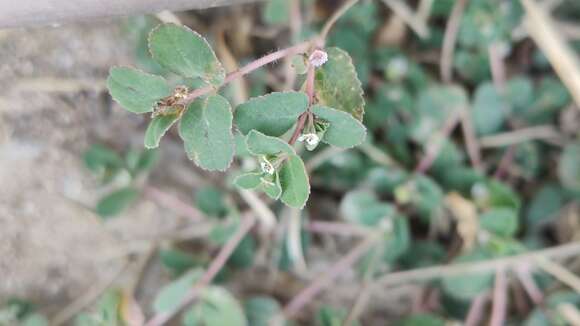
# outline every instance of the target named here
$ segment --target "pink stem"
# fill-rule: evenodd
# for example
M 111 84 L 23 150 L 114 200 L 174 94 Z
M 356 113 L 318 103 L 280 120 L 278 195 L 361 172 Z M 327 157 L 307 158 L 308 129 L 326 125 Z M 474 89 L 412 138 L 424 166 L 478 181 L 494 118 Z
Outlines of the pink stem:
M 379 236 L 373 234 L 362 241 L 346 255 L 331 267 L 328 270 L 313 281 L 286 305 L 283 311 L 284 315 L 288 317 L 292 317 L 298 312 L 335 279 L 351 266 L 375 244 Z
M 484 311 L 486 301 L 488 300 L 489 294 L 486 292 L 477 296 L 472 302 L 466 318 L 465 326 L 475 326 L 480 325 L 483 315 L 483 309 Z
M 311 42 L 307 41 L 298 44 L 291 47 L 276 51 L 249 63 L 241 68 L 228 74 L 225 78 L 223 83 L 217 87 L 219 89 L 232 81 L 268 64 L 288 56 L 306 52 L 311 47 Z M 196 89 L 187 95 L 187 97 L 180 102 L 187 105 L 198 97 L 202 96 L 216 90 L 215 86 L 211 85 Z
M 505 270 L 502 268 L 498 268 L 496 272 L 495 281 L 495 286 L 493 292 L 493 296 L 492 313 L 491 317 L 490 326 L 500 326 L 504 325 L 505 321 L 507 306 L 507 278 Z
M 217 256 L 216 256 L 198 282 L 194 285 L 183 299 L 172 311 L 158 314 L 146 323 L 145 326 L 158 326 L 163 325 L 169 321 L 175 315 L 180 311 L 192 303 L 199 295 L 204 288 L 211 283 L 214 278 L 223 267 L 240 242 L 254 225 L 256 220 L 252 214 L 242 219 L 240 226 L 236 232 L 221 249 Z
M 331 222 L 319 221 L 312 221 L 304 226 L 306 230 L 314 233 L 331 234 L 345 236 L 355 237 L 359 236 L 361 237 L 368 236 L 371 230 L 363 227 L 346 223 Z
M 441 137 L 441 139 L 429 140 L 426 146 L 426 153 L 419 163 L 415 169 L 415 173 L 420 174 L 426 173 L 433 163 L 437 157 L 443 145 L 445 140 L 449 138 L 450 134 L 457 125 L 460 119 L 460 113 L 453 113 L 447 120 L 444 125 L 439 135 L 435 135 L 435 137 Z
M 515 270 L 518 277 L 525 290 L 534 303 L 534 304 L 539 305 L 543 302 L 543 296 L 542 292 L 538 287 L 536 283 L 533 279 L 528 266 L 524 265 L 516 268 Z
M 192 220 L 198 222 L 204 220 L 204 214 L 202 213 L 194 207 L 186 203 L 177 197 L 168 194 L 154 187 L 150 186 L 145 186 L 144 191 L 145 195 L 150 198 L 154 201 L 161 205 L 166 207 L 181 215 L 186 216 Z

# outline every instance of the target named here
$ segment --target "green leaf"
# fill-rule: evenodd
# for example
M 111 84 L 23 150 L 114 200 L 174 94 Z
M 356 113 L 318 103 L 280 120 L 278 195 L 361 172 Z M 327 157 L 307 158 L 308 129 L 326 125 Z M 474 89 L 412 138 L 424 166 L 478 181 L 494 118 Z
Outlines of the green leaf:
M 417 143 L 423 143 L 432 138 L 435 133 L 442 129 L 444 125 L 452 114 L 457 114 L 459 110 L 465 109 L 468 104 L 467 95 L 465 90 L 458 86 L 434 86 L 421 91 L 418 100 L 417 107 L 412 124 L 410 127 L 410 135 Z
M 410 316 L 401 321 L 396 324 L 398 326 L 445 326 L 446 324 L 445 320 L 435 315 L 426 313 L 424 314 L 419 314 Z
M 489 272 L 475 272 L 454 276 L 450 276 L 442 278 L 442 286 L 444 291 L 448 294 L 457 299 L 465 301 L 471 300 L 491 287 L 493 280 L 493 274 Z M 477 249 L 470 253 L 460 256 L 454 260 L 454 263 L 463 263 L 479 261 L 490 258 L 488 254 L 482 250 Z
M 364 140 L 366 136 L 366 128 L 361 122 L 355 119 L 348 113 L 319 105 L 315 105 L 311 109 L 314 114 L 319 118 L 331 123 L 324 134 L 323 141 L 331 145 L 342 148 L 350 148 L 361 144 Z
M 169 129 L 179 118 L 181 114 L 170 114 L 168 115 L 161 115 L 153 118 L 148 127 L 146 131 L 144 140 L 144 144 L 146 148 L 150 149 L 158 147 L 161 139 L 164 135 Z
M 131 187 L 126 187 L 109 194 L 100 200 L 96 207 L 96 211 L 101 217 L 106 218 L 113 216 L 118 214 L 125 209 L 136 200 L 140 193 L 135 189 Z
M 175 309 L 180 303 L 193 285 L 202 275 L 202 269 L 193 269 L 174 281 L 164 286 L 155 298 L 153 305 L 154 311 L 157 313 L 166 313 Z
M 249 152 L 255 155 L 277 155 L 283 153 L 291 155 L 295 154 L 294 149 L 287 143 L 280 139 L 276 137 L 267 136 L 260 132 L 255 130 L 251 130 L 248 134 L 246 138 L 246 142 Z
M 213 286 L 206 289 L 201 296 L 200 300 L 185 313 L 183 323 L 186 326 L 221 326 L 225 325 L 232 326 L 246 326 L 247 322 L 242 308 L 236 298 L 231 295 L 228 291 L 220 287 Z
M 204 169 L 224 171 L 228 168 L 232 161 L 235 150 L 234 145 L 234 140 L 232 132 L 232 116 L 230 104 L 226 99 L 219 95 L 214 95 L 206 98 L 198 99 L 191 103 L 181 118 L 179 126 L 179 133 L 184 142 L 186 152 L 189 158 L 193 160 L 199 166 Z
M 85 153 L 83 157 L 86 167 L 90 170 L 95 173 L 101 173 L 108 169 L 122 168 L 124 164 L 122 159 L 117 153 L 110 149 L 104 146 L 98 144 L 94 144 Z
M 159 253 L 159 257 L 161 262 L 163 266 L 171 270 L 173 275 L 177 276 L 182 274 L 193 267 L 200 266 L 204 263 L 202 260 L 188 253 L 178 249 L 162 249 Z
M 282 135 L 292 127 L 295 123 L 297 118 L 307 109 L 308 103 L 308 98 L 304 93 L 298 92 L 275 92 L 262 96 L 253 98 L 237 107 L 235 113 L 235 122 L 240 131 L 245 135 L 254 129 L 264 134 L 277 137 Z
M 113 67 L 110 71 L 107 80 L 107 87 L 114 100 L 119 103 L 122 107 L 131 112 L 138 113 L 152 112 L 158 100 L 171 95 L 172 91 L 164 78 L 143 72 L 133 68 L 125 67 Z
M 233 181 L 235 185 L 243 189 L 250 190 L 257 188 L 262 182 L 262 178 L 263 174 L 262 173 L 250 172 L 252 173 L 247 173 L 237 176 Z
M 279 25 L 288 23 L 290 18 L 290 2 L 286 0 L 268 0 L 262 12 L 262 18 L 267 24 L 274 25 Z
M 391 204 L 380 202 L 374 193 L 366 190 L 355 190 L 347 193 L 343 198 L 340 204 L 340 212 L 345 219 L 351 222 L 368 226 L 375 226 L 385 219 L 392 218 L 395 213 L 395 209 Z
M 317 321 L 316 325 L 323 326 L 340 326 L 345 325 L 344 322 L 345 322 L 348 315 L 348 312 L 343 309 L 336 308 L 329 306 L 322 306 L 319 310 L 316 316 Z M 361 324 L 356 320 L 346 324 L 346 326 L 358 326 Z
M 526 217 L 526 222 L 528 226 L 534 228 L 538 227 L 541 222 L 546 222 L 555 217 L 555 214 L 560 210 L 564 203 L 565 199 L 562 189 L 558 186 L 553 184 L 549 184 L 542 187 L 532 198 L 528 207 Z
M 320 104 L 342 111 L 349 113 L 355 118 L 361 122 L 363 118 L 365 102 L 363 96 L 363 91 L 354 66 L 349 54 L 340 48 L 332 47 L 326 49 L 328 56 L 328 61 L 316 71 L 315 82 L 315 92 Z
M 472 111 L 472 118 L 477 135 L 486 135 L 495 133 L 501 130 L 507 115 L 508 108 L 503 99 L 492 83 L 488 82 L 479 85 L 476 91 Z
M 303 208 L 310 194 L 310 187 L 307 173 L 303 162 L 299 156 L 295 155 L 291 155 L 283 164 L 279 172 L 280 183 L 282 188 L 281 200 L 288 206 L 301 209 Z
M 210 216 L 218 217 L 222 217 L 226 215 L 228 210 L 225 202 L 224 195 L 222 191 L 216 187 L 212 186 L 208 186 L 200 189 L 195 193 L 195 204 L 201 211 Z
M 503 236 L 508 237 L 513 236 L 517 230 L 518 226 L 518 219 L 517 212 L 512 209 L 508 208 L 496 208 L 498 209 L 493 209 L 485 213 L 480 216 L 480 226 L 484 229 L 492 233 Z
M 409 249 L 411 242 L 411 238 L 408 221 L 405 217 L 398 217 L 393 219 L 392 220 L 392 229 L 387 236 L 384 242 L 384 248 L 383 250 L 386 261 L 391 263 L 400 258 Z
M 251 172 L 253 173 L 249 173 L 243 174 L 234 179 L 234 184 L 239 187 L 243 189 L 250 190 L 255 189 L 263 192 L 267 194 L 271 198 L 276 200 L 280 198 L 282 191 L 280 182 L 279 173 L 277 172 L 273 175 L 269 175 L 262 173 Z
M 256 249 L 256 243 L 254 238 L 250 235 L 246 235 L 240 242 L 230 257 L 227 262 L 228 265 L 238 268 L 246 268 L 250 267 L 253 263 Z
M 558 174 L 561 184 L 566 188 L 570 190 L 576 191 L 580 190 L 580 144 L 568 144 L 564 149 L 560 157 L 558 168 Z
M 221 85 L 225 77 L 225 71 L 208 42 L 202 36 L 186 27 L 173 24 L 163 24 L 152 30 L 149 39 L 149 48 L 152 56 L 160 65 L 173 72 L 187 78 L 200 78 L 209 83 L 216 86 Z
M 244 305 L 244 309 L 246 314 L 249 326 L 270 326 L 270 320 L 280 312 L 281 308 L 278 302 L 272 298 L 263 296 L 256 296 L 258 297 L 253 297 L 247 300 Z

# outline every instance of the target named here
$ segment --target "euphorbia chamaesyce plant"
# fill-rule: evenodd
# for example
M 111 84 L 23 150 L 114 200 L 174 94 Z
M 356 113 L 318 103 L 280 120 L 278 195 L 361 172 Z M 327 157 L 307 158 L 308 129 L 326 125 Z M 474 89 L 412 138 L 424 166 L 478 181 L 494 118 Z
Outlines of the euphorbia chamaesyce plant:
M 234 128 L 244 135 L 248 151 L 258 160 L 260 168 L 256 171 L 240 175 L 234 182 L 239 188 L 259 190 L 291 207 L 302 208 L 308 199 L 310 191 L 309 180 L 304 163 L 293 146 L 297 142 L 303 142 L 308 150 L 314 150 L 321 142 L 341 148 L 351 148 L 362 143 L 366 135 L 366 129 L 361 122 L 364 114 L 363 92 L 350 56 L 340 48 L 324 48 L 321 41 L 317 39 L 269 54 L 228 75 L 209 44 L 202 36 L 186 27 L 173 24 L 162 24 L 151 31 L 149 38 L 149 48 L 152 58 L 167 70 L 181 77 L 181 82 L 173 87 L 164 77 L 147 73 L 130 67 L 115 67 L 111 69 L 107 84 L 110 94 L 125 109 L 134 113 L 151 113 L 151 121 L 146 131 L 144 144 L 146 148 L 157 148 L 164 134 L 176 123 L 187 155 L 199 167 L 212 171 L 225 171 L 232 163 L 235 153 Z M 286 56 L 295 56 L 304 63 L 305 82 L 299 91 L 291 90 L 266 94 L 249 100 L 233 109 L 227 99 L 218 94 L 220 88 L 233 80 Z M 190 89 L 191 84 L 202 86 Z

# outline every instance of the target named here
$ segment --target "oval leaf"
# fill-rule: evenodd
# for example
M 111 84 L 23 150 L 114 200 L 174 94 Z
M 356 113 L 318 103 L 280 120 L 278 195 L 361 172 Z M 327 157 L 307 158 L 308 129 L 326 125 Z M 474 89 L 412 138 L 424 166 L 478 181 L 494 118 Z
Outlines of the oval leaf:
M 155 298 L 153 305 L 154 311 L 157 313 L 164 313 L 172 311 L 178 306 L 195 282 L 202 276 L 202 269 L 195 269 L 188 272 L 176 280 L 163 287 Z
M 277 137 L 282 135 L 292 127 L 300 115 L 307 109 L 308 103 L 308 98 L 304 93 L 296 92 L 277 92 L 253 98 L 237 107 L 235 114 L 235 121 L 237 126 L 242 133 L 246 134 L 252 130 L 256 130 L 264 134 Z
M 189 158 L 193 160 L 199 166 L 204 169 L 224 171 L 228 168 L 232 160 L 235 151 L 232 130 L 232 116 L 230 104 L 226 99 L 219 95 L 214 95 L 206 98 L 198 99 L 190 104 L 180 121 L 179 129 L 179 133 L 184 142 L 186 152 Z
M 201 297 L 199 302 L 190 308 L 190 309 L 184 316 L 183 324 L 187 326 L 195 326 L 199 325 L 212 326 L 220 326 L 224 325 L 233 326 L 247 326 L 247 321 L 242 308 L 237 299 L 226 290 L 220 287 L 212 286 L 205 290 Z
M 110 71 L 107 80 L 107 87 L 114 100 L 119 103 L 122 107 L 131 112 L 138 113 L 143 113 L 152 111 L 157 101 L 170 95 L 172 90 L 167 83 L 164 78 L 127 67 L 113 67 Z
M 169 114 L 155 117 L 150 123 L 146 131 L 145 136 L 144 143 L 145 147 L 150 149 L 158 147 L 161 139 L 167 131 L 179 118 L 180 114 Z
M 304 164 L 300 157 L 296 155 L 292 155 L 284 162 L 279 174 L 280 182 L 282 189 L 281 200 L 288 206 L 296 208 L 303 208 L 309 196 L 310 191 L 310 187 L 308 178 Z
M 237 176 L 233 181 L 235 185 L 243 189 L 249 190 L 257 188 L 261 183 L 262 173 L 248 173 Z
M 187 78 L 201 78 L 211 84 L 216 85 L 220 85 L 223 81 L 225 77 L 225 70 L 207 41 L 199 34 L 184 26 L 180 26 L 173 24 L 162 24 L 153 30 L 149 36 L 149 47 L 152 57 L 162 66 L 175 73 Z
M 289 144 L 278 138 L 265 135 L 255 130 L 251 130 L 248 134 L 246 138 L 246 142 L 249 152 L 255 155 L 275 155 L 281 153 L 291 154 L 295 154 L 294 150 Z
M 312 112 L 319 118 L 331 123 L 326 131 L 322 140 L 331 145 L 342 148 L 350 148 L 361 144 L 364 140 L 366 136 L 366 130 L 365 126 L 351 115 L 345 112 L 322 106 L 316 105 L 311 108 Z
M 118 214 L 125 209 L 138 198 L 139 193 L 135 188 L 127 187 L 114 192 L 108 195 L 101 199 L 97 205 L 96 210 L 97 214 L 104 218 L 107 218 Z
M 349 113 L 355 118 L 361 122 L 363 118 L 365 102 L 364 101 L 362 87 L 351 58 L 348 53 L 339 48 L 333 47 L 326 49 L 328 54 L 328 61 L 320 68 L 316 70 L 315 84 L 316 96 L 321 104 Z

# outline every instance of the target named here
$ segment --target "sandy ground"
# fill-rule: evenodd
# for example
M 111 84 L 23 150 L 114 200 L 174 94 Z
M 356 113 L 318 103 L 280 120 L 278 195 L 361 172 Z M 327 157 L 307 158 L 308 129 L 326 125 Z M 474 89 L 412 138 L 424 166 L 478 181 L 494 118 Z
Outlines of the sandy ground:
M 105 142 L 124 148 L 141 145 L 142 136 L 134 131 L 142 124 L 142 118 L 128 114 L 109 101 L 103 86 L 109 67 L 114 64 L 127 64 L 131 62 L 131 49 L 122 33 L 119 20 L 114 22 L 16 30 L 0 31 L 0 302 L 8 298 L 17 297 L 27 298 L 40 303 L 50 302 L 48 310 L 56 310 L 94 285 L 108 278 L 112 272 L 119 268 L 126 247 L 148 240 L 176 228 L 183 221 L 145 199 L 115 220 L 103 223 L 92 211 L 100 191 L 96 181 L 84 167 L 81 156 L 91 143 Z

